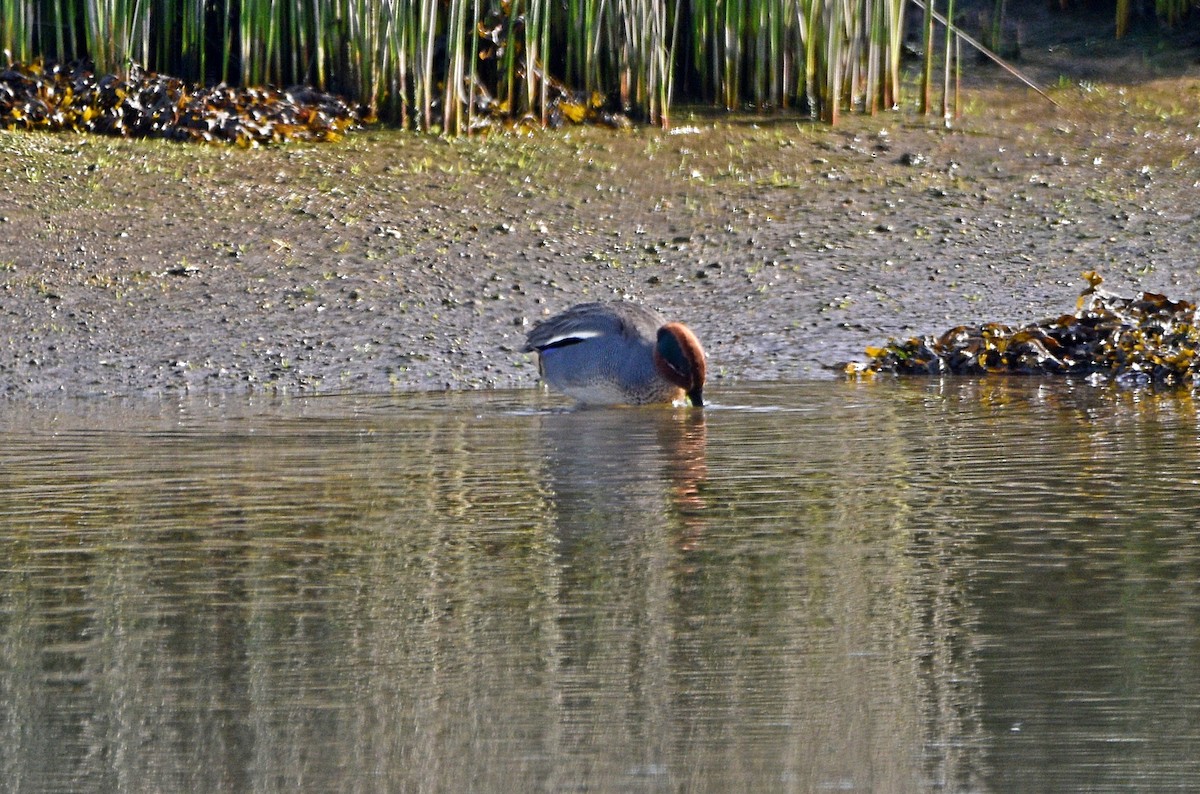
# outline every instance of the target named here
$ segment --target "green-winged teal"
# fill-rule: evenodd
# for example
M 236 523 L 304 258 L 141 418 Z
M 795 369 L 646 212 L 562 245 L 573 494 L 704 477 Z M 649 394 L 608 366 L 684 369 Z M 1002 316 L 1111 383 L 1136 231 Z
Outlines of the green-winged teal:
M 596 302 L 577 305 L 536 325 L 528 334 L 526 352 L 537 352 L 540 374 L 551 387 L 587 404 L 637 404 L 677 402 L 686 396 L 693 406 L 702 406 L 706 369 L 705 353 L 694 333 L 682 323 L 666 321 L 658 312 L 627 302 Z

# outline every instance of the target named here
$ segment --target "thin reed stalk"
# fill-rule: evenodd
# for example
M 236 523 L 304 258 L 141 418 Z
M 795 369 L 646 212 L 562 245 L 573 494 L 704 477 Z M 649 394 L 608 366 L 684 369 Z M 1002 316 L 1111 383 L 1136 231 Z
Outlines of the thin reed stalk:
M 442 129 L 448 134 L 461 135 L 464 130 L 464 121 L 462 111 L 462 88 L 466 74 L 465 29 L 465 0 L 450 0 L 448 12 L 447 37 L 448 58 L 449 62 L 442 101 L 443 111 Z
M 525 91 L 523 108 L 526 113 L 532 115 L 537 107 L 538 92 L 538 79 L 541 57 L 540 49 L 542 40 L 541 31 L 545 6 L 544 0 L 527 0 L 525 19 L 524 63 Z
M 921 114 L 929 114 L 932 110 L 933 42 L 933 26 L 936 0 L 924 0 L 924 54 L 922 74 L 922 87 Z
M 31 35 L 33 27 L 29 18 L 32 12 L 31 4 L 22 0 L 0 0 L 0 47 L 9 58 L 21 62 L 31 60 Z
M 421 112 L 424 122 L 424 129 L 428 130 L 432 129 L 433 107 L 433 90 L 435 81 L 433 73 L 437 29 L 437 3 L 433 0 L 420 0 L 422 9 L 419 30 L 423 52 L 421 67 L 417 77 L 417 83 Z
M 952 116 L 951 106 L 950 106 L 952 94 L 951 83 L 951 77 L 955 62 L 955 44 L 956 38 L 952 25 L 945 25 L 945 47 L 943 59 L 943 68 L 942 115 L 943 119 L 948 121 Z M 946 18 L 950 20 L 954 19 L 955 0 L 948 0 Z
M 543 59 L 551 53 L 550 44 L 551 40 L 549 20 L 549 0 L 534 0 L 537 4 L 543 6 L 541 13 L 541 27 L 540 32 L 541 40 L 539 48 Z M 542 127 L 546 125 L 548 120 L 548 107 L 549 85 L 547 66 L 543 63 L 540 77 L 539 92 Z

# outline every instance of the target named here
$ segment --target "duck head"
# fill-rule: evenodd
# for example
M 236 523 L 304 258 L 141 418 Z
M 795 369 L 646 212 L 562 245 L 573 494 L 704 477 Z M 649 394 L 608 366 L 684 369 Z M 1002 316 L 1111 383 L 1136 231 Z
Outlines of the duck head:
M 671 322 L 658 329 L 656 343 L 654 350 L 654 363 L 660 374 L 669 381 L 683 389 L 692 405 L 696 407 L 703 407 L 703 388 L 706 377 L 706 357 L 697 337 L 686 325 L 676 322 Z

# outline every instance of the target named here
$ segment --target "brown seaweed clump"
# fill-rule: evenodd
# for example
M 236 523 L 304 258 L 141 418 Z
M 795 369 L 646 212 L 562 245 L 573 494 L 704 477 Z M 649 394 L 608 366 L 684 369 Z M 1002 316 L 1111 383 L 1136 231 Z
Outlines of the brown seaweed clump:
M 995 373 L 1072 375 L 1129 384 L 1200 386 L 1200 336 L 1194 303 L 1184 300 L 1174 301 L 1163 295 L 1144 291 L 1135 297 L 1121 297 L 1099 288 L 1103 278 L 1092 270 L 1082 274 L 1089 284 L 1080 295 L 1074 313 L 1016 328 L 997 323 L 955 327 L 937 337 L 929 336 L 902 341 L 890 340 L 885 346 L 867 348 L 869 362 L 853 362 L 843 367 L 851 377 L 884 372 L 927 375 L 950 374 L 977 375 Z
M 86 63 L 48 64 L 37 61 L 29 65 L 11 64 L 0 73 L 0 126 L 9 129 L 89 132 L 130 137 L 147 137 L 231 143 L 250 146 L 294 140 L 334 141 L 362 122 L 359 113 L 341 98 L 304 87 L 281 90 L 270 88 L 233 88 L 223 84 L 210 88 L 197 87 L 173 77 L 147 72 L 134 65 L 127 76 L 110 75 L 96 76 Z

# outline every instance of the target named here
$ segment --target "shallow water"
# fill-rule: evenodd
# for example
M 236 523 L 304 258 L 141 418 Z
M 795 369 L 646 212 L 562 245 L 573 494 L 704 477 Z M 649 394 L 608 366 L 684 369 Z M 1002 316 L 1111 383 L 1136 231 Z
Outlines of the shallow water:
M 0 770 L 10 791 L 127 790 L 741 791 L 1116 790 L 1200 787 L 1200 420 L 1191 397 L 1005 379 L 988 381 L 820 382 L 713 388 L 711 409 L 570 410 L 536 391 L 247 401 L 7 403 L 0 417 Z

